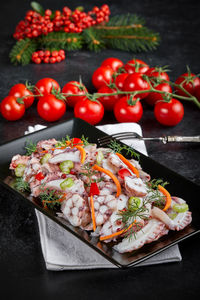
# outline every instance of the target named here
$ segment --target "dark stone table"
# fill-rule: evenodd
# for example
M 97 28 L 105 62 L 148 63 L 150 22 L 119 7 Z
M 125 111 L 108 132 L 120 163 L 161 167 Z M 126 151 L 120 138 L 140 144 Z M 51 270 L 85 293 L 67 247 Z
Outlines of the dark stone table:
M 135 268 L 126 270 L 106 270 L 51 272 L 46 270 L 41 251 L 37 224 L 34 209 L 23 203 L 0 187 L 0 264 L 1 290 L 6 292 L 4 299 L 18 299 L 38 295 L 54 299 L 58 298 L 73 299 L 109 299 L 136 298 L 173 299 L 179 295 L 196 299 L 200 292 L 199 282 L 200 270 L 200 241 L 198 235 L 186 240 L 179 245 L 183 259 L 181 263 L 173 263 L 162 265 Z M 27 80 L 33 83 L 44 77 L 52 77 L 63 86 L 67 81 L 78 80 L 80 75 L 88 88 L 92 93 L 91 75 L 104 59 L 111 56 L 120 58 L 125 62 L 133 57 L 140 58 L 152 66 L 160 66 L 169 65 L 171 72 L 171 79 L 174 80 L 186 70 L 186 65 L 190 65 L 192 72 L 197 74 L 200 70 L 199 60 L 200 42 L 199 29 L 200 25 L 199 16 L 200 2 L 193 0 L 171 1 L 143 0 L 106 1 L 110 6 L 112 14 L 135 13 L 144 17 L 148 26 L 161 33 L 161 43 L 156 51 L 137 54 L 112 50 L 105 50 L 97 54 L 86 50 L 66 53 L 66 60 L 59 64 L 49 65 L 37 65 L 31 64 L 24 67 L 10 65 L 8 54 L 14 42 L 11 36 L 16 24 L 29 8 L 28 0 L 17 1 L 7 0 L 1 4 L 0 17 L 1 38 L 0 59 L 1 74 L 0 79 L 0 95 L 2 100 L 6 95 L 13 84 Z M 200 185 L 200 165 L 199 154 L 200 146 L 196 144 L 172 144 L 164 145 L 150 142 L 146 144 L 149 156 L 179 173 L 194 182 Z M 197 107 L 191 103 L 184 103 L 185 115 L 181 123 L 174 127 L 168 128 L 161 126 L 154 118 L 152 109 L 144 104 L 144 115 L 139 123 L 142 127 L 144 136 L 175 135 L 196 135 L 200 134 L 199 112 Z M 50 125 L 38 117 L 35 105 L 30 108 L 22 119 L 16 122 L 8 122 L 0 116 L 0 140 L 2 144 L 14 138 L 22 136 L 28 125 L 43 124 Z M 67 4 L 71 8 L 84 4 L 86 10 L 95 5 L 103 5 L 104 1 L 75 1 L 69 1 L 56 2 L 52 1 L 41 1 L 46 8 L 59 9 Z M 117 123 L 111 113 L 107 113 L 100 124 Z M 61 121 L 67 120 L 73 116 L 73 112 L 69 109 Z M 195 201 L 199 201 L 199 195 L 196 195 Z

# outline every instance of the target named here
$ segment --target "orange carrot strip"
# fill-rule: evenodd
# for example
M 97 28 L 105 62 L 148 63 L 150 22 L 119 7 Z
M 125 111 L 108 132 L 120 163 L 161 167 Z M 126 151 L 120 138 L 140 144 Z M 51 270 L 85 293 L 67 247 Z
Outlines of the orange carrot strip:
M 126 232 L 131 228 L 132 228 L 132 226 L 137 222 L 135 221 L 129 225 L 127 229 L 123 229 L 110 235 L 105 236 L 101 236 L 100 238 L 100 242 L 101 241 L 112 238 L 116 236 L 120 235 Z
M 121 193 L 121 187 L 120 183 L 114 174 L 110 171 L 99 166 L 95 164 L 93 167 L 93 169 L 104 173 L 110 177 L 111 177 L 114 182 L 115 183 L 117 188 L 117 192 L 116 196 L 118 197 Z
M 83 164 L 85 161 L 86 156 L 86 152 L 84 148 L 81 146 L 73 146 L 75 147 L 80 151 L 81 155 L 81 163 Z
M 172 201 L 170 193 L 162 186 L 160 185 L 158 185 L 158 188 L 161 193 L 165 196 L 166 196 L 166 200 L 165 207 L 164 206 L 163 211 L 166 211 L 171 205 L 171 201 Z
M 122 154 L 118 153 L 116 153 L 116 154 L 125 165 L 139 178 L 139 173 L 138 169 L 133 166 Z
M 92 216 L 93 230 L 94 232 L 96 229 L 96 224 L 95 215 L 94 204 L 93 197 L 91 194 L 90 199 L 91 212 Z

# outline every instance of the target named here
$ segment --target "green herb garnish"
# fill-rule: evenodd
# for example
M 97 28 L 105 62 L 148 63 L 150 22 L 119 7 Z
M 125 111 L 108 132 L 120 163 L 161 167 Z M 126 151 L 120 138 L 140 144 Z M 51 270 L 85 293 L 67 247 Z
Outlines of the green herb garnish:
M 26 144 L 25 148 L 26 150 L 26 155 L 29 156 L 37 150 L 37 143 L 33 143 L 32 141 L 27 141 Z
M 30 192 L 30 187 L 28 182 L 24 181 L 22 177 L 18 177 L 20 178 L 16 178 L 14 183 L 13 186 L 15 189 L 21 192 Z
M 112 140 L 108 146 L 111 149 L 115 152 L 117 153 L 121 153 L 124 149 L 126 151 L 126 155 L 131 155 L 129 156 L 134 157 L 139 160 L 140 156 L 140 154 L 136 152 L 135 151 L 134 149 L 127 145 L 122 145 L 115 140 Z

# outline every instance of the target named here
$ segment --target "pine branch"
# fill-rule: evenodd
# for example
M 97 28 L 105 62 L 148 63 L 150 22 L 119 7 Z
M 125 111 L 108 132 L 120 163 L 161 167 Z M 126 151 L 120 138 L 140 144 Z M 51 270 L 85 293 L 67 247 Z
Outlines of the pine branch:
M 51 48 L 65 49 L 69 51 L 76 50 L 78 50 L 82 48 L 82 44 L 83 44 L 81 35 L 79 34 L 68 33 L 62 32 L 52 32 L 47 35 L 43 36 L 40 39 L 39 37 L 39 42 L 41 47 L 46 49 Z
M 121 15 L 115 16 L 104 26 L 99 26 L 94 28 L 100 37 L 104 40 L 107 47 L 112 48 L 123 50 L 136 52 L 152 50 L 156 48 L 159 43 L 159 35 L 151 30 L 144 26 L 144 20 L 135 15 L 128 14 L 126 15 Z M 95 31 L 93 34 L 95 35 Z
M 19 40 L 13 47 L 9 55 L 11 62 L 16 65 L 19 64 L 25 65 L 29 63 L 30 63 L 33 51 L 34 52 L 38 48 L 38 44 L 36 39 L 31 39 L 27 38 L 23 40 Z
M 85 30 L 84 30 L 83 34 L 83 38 L 86 45 L 89 50 L 97 52 L 105 48 L 106 48 L 105 43 L 98 31 L 93 27 L 91 27 Z

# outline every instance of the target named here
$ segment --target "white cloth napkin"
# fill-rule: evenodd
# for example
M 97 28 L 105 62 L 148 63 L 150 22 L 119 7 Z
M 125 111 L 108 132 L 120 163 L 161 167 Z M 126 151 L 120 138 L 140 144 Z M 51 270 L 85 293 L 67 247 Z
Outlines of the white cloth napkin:
M 42 250 L 47 269 L 57 271 L 66 270 L 106 268 L 118 268 L 108 261 L 102 256 L 63 228 L 40 212 L 35 210 L 39 226 L 40 238 Z M 180 261 L 182 260 L 178 245 L 176 245 L 148 259 L 141 263 L 137 264 L 137 266 L 141 266 L 157 264 Z M 101 126 L 97 126 L 97 128 L 109 134 L 128 131 L 132 132 L 136 132 L 142 136 L 142 131 L 140 125 L 135 123 L 121 123 L 119 124 L 110 124 Z M 146 147 L 143 141 L 133 140 L 123 140 L 123 142 L 134 147 L 137 150 L 145 155 L 147 155 Z M 37 125 L 33 127 L 30 125 L 25 133 L 26 134 L 45 128 L 43 125 Z

